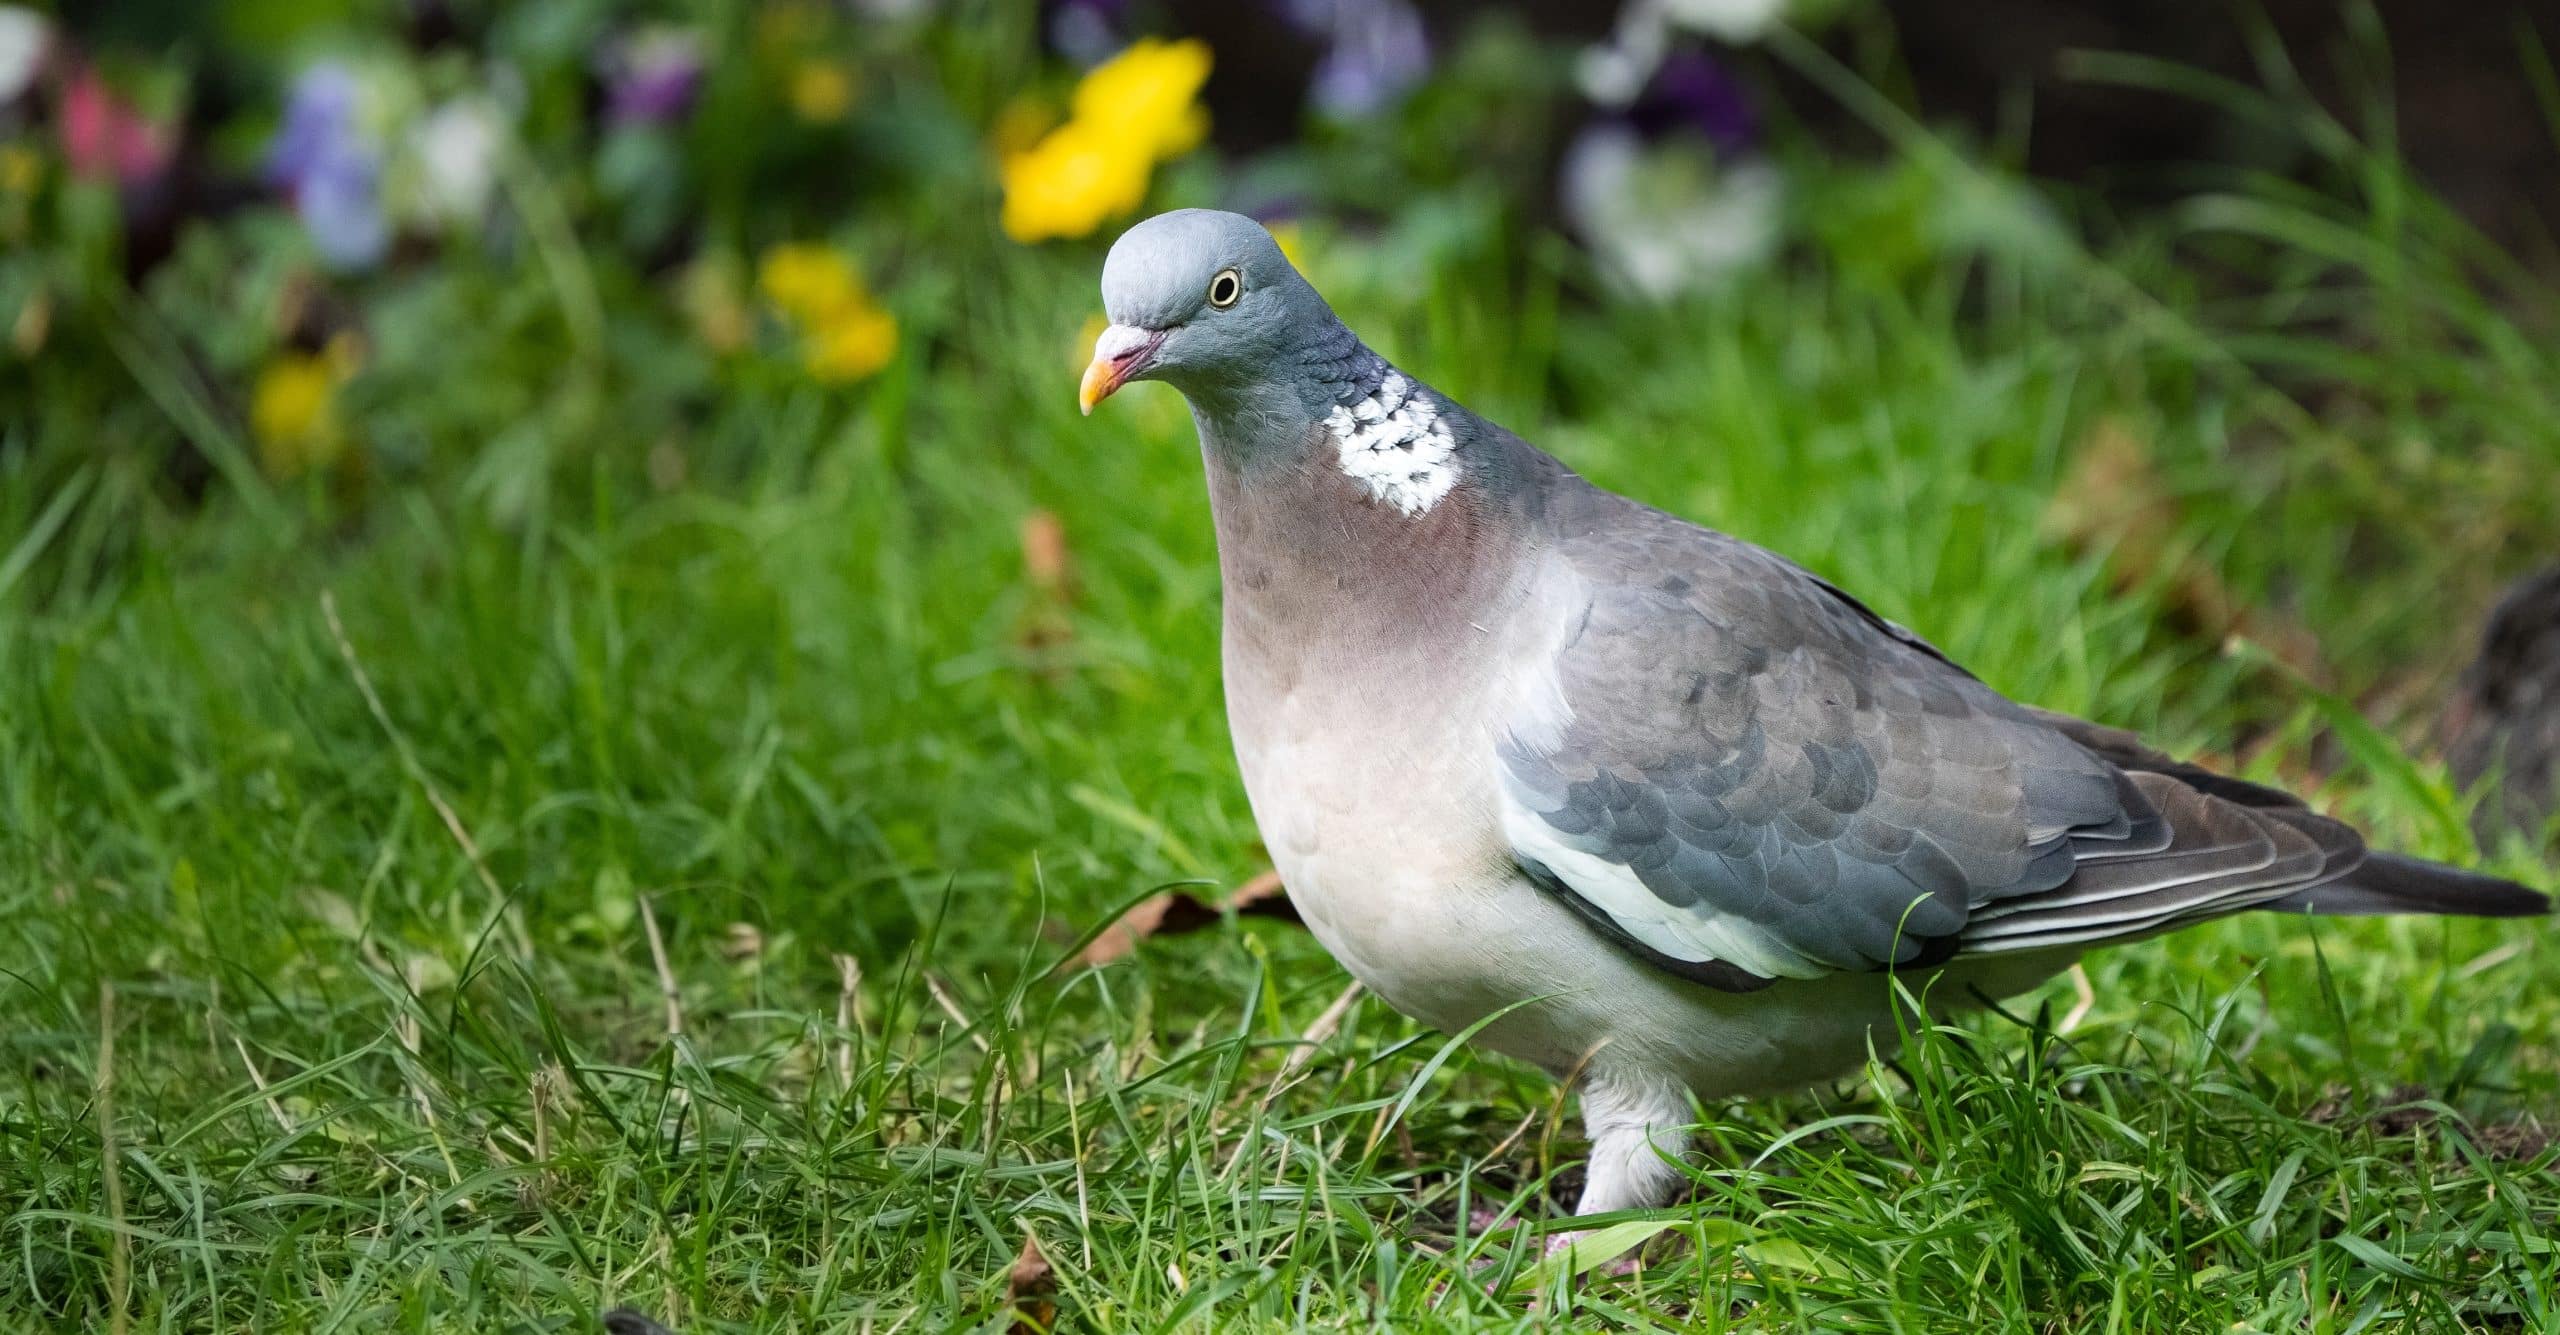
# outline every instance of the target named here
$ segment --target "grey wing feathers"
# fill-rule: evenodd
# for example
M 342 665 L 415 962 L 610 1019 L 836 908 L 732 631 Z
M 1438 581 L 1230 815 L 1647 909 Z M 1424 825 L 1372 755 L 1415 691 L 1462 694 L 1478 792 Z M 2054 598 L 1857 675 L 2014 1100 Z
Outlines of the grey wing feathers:
M 1937 962 L 1957 953 L 2031 950 L 2119 939 L 2267 903 L 2351 870 L 2364 853 L 2357 836 L 2279 793 L 2182 766 L 2126 735 L 2011 704 L 1920 640 L 1771 553 L 1634 506 L 1557 545 L 1572 574 L 1552 683 L 1564 721 L 1519 727 L 1499 742 L 1506 832 L 1529 874 L 1649 959 L 1718 986 Z

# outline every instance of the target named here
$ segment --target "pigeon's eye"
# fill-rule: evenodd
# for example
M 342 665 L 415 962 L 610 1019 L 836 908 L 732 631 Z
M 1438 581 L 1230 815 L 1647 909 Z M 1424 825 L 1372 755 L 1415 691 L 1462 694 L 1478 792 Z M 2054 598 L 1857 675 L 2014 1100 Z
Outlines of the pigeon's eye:
M 1237 270 L 1230 268 L 1222 270 L 1213 277 L 1207 289 L 1207 301 L 1213 308 L 1224 309 L 1232 307 L 1240 298 L 1242 290 L 1241 278 Z

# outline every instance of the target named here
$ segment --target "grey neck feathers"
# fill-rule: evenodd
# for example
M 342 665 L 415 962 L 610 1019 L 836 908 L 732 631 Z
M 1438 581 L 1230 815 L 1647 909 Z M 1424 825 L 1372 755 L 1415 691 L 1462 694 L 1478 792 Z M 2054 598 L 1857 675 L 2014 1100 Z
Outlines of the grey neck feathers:
M 1210 469 L 1252 489 L 1297 496 L 1297 504 L 1315 506 L 1310 521 L 1330 523 L 1322 514 L 1373 510 L 1396 526 L 1443 527 L 1448 523 L 1506 522 L 1495 516 L 1539 510 L 1543 478 L 1571 475 L 1531 445 L 1398 370 L 1327 312 L 1315 329 L 1250 373 L 1184 384 Z M 1309 492 L 1284 477 L 1324 484 Z
M 1293 462 L 1310 425 L 1323 419 L 1332 408 L 1373 388 L 1391 368 L 1338 320 L 1327 319 L 1322 330 L 1255 374 L 1183 386 L 1204 444 L 1234 467 L 1253 467 L 1284 461 Z

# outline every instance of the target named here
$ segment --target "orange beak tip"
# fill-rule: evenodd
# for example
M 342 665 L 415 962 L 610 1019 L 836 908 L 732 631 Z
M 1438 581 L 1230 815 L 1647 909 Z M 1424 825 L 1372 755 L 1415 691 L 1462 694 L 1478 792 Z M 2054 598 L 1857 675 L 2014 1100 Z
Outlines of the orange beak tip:
M 1090 416 L 1096 405 L 1116 390 L 1111 368 L 1105 360 L 1098 358 L 1087 367 L 1080 384 L 1078 399 L 1082 415 Z

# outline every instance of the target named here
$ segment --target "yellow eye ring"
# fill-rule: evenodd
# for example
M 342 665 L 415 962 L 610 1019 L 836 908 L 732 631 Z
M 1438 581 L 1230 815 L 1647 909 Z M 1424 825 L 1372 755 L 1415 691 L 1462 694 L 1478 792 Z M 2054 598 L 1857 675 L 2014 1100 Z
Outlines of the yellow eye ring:
M 1235 305 L 1242 295 L 1241 277 L 1237 269 L 1230 268 L 1219 271 L 1212 279 L 1207 289 L 1207 301 L 1213 308 L 1226 309 Z

